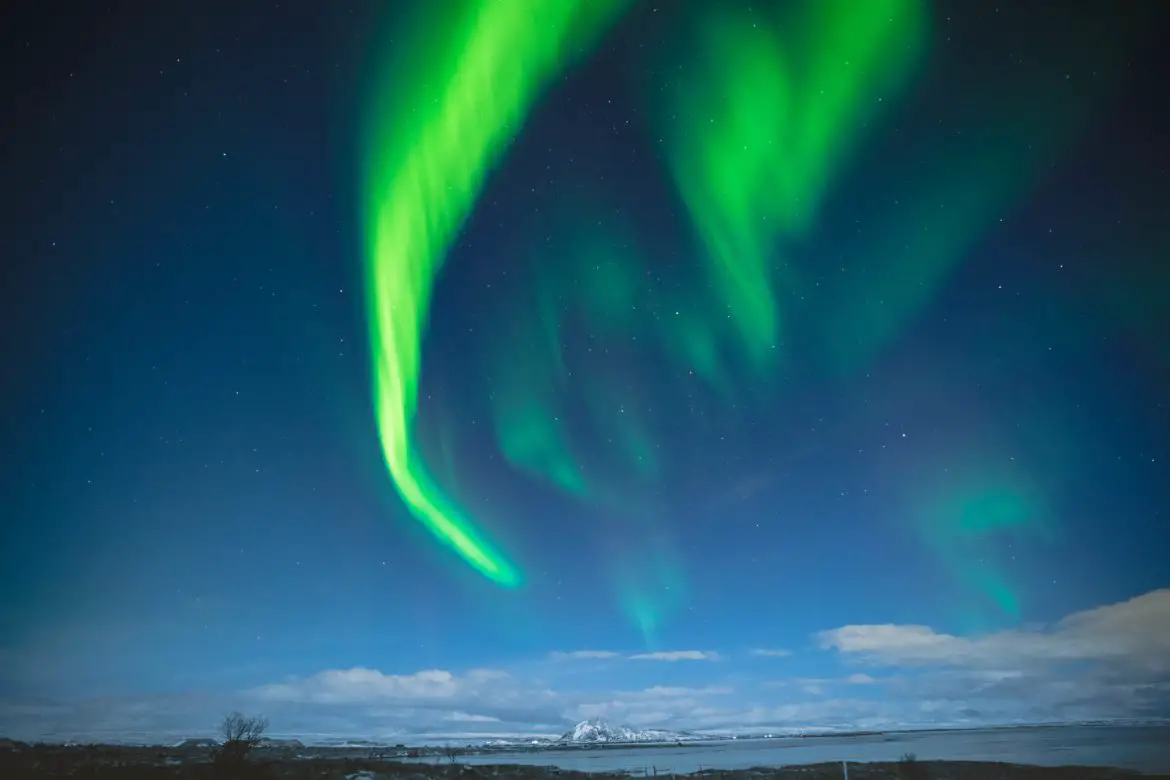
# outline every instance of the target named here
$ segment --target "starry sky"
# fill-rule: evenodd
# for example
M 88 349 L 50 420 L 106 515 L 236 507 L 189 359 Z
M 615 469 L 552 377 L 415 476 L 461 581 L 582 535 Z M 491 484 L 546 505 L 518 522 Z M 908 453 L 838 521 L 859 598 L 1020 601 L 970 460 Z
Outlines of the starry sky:
M 10 64 L 2 275 L 4 437 L 0 537 L 0 733 L 18 738 L 155 740 L 210 733 L 229 708 L 267 714 L 277 735 L 412 739 L 562 732 L 582 718 L 709 732 L 1170 717 L 1170 349 L 1169 117 L 1157 96 L 1168 75 L 1154 50 L 1170 24 L 1162 2 L 1031 4 L 911 0 L 676 0 L 209 3 L 116 2 L 37 11 L 5 32 Z

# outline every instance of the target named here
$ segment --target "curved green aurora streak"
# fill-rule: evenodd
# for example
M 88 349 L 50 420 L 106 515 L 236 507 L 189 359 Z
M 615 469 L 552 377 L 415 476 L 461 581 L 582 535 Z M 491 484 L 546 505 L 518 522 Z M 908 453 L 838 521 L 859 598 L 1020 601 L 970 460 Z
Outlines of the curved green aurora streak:
M 637 209 L 614 209 L 613 194 L 565 189 L 550 206 L 565 216 L 533 240 L 533 288 L 527 303 L 505 302 L 486 345 L 490 411 L 499 449 L 509 465 L 601 510 L 609 529 L 609 575 L 623 609 L 649 639 L 684 590 L 681 561 L 647 497 L 685 454 L 660 450 L 655 432 L 678 425 L 650 395 L 638 372 L 649 353 L 666 356 L 680 396 L 702 406 L 710 389 L 722 417 L 690 424 L 709 427 L 731 422 L 752 390 L 761 390 L 760 403 L 778 403 L 771 386 L 786 341 L 810 345 L 812 366 L 839 380 L 863 370 L 931 302 L 971 245 L 1042 176 L 1044 168 L 1076 138 L 1122 61 L 1123 45 L 1093 56 L 1098 81 L 1057 91 L 1053 74 L 1036 71 L 1036 83 L 1001 84 L 961 100 L 962 125 L 978 131 L 926 139 L 915 176 L 890 175 L 865 232 L 833 238 L 845 275 L 812 279 L 796 261 L 821 239 L 819 221 L 845 186 L 841 176 L 885 112 L 926 68 L 931 20 L 927 0 L 798 0 L 754 3 L 698 0 L 687 8 L 688 24 L 663 30 L 664 44 L 644 74 L 644 100 L 666 166 L 694 228 L 700 252 L 676 263 L 651 263 L 650 256 L 669 251 L 623 221 Z M 473 567 L 499 584 L 514 585 L 520 576 L 438 489 L 412 443 L 421 346 L 433 281 L 481 186 L 538 95 L 572 52 L 598 36 L 626 5 L 620 0 L 465 0 L 425 4 L 432 21 L 416 58 L 380 87 L 365 149 L 369 295 L 379 434 L 390 475 L 415 516 Z M 913 528 L 944 565 L 1008 616 L 1020 615 L 1019 598 L 1003 572 L 969 554 L 991 555 L 994 540 L 1034 532 L 1045 518 L 1042 483 L 984 466 L 993 456 L 972 451 L 943 488 L 908 497 Z M 815 281 L 815 304 L 799 302 Z
M 765 3 L 749 9 L 722 4 L 700 17 L 692 41 L 676 49 L 688 52 L 673 68 L 681 72 L 658 112 L 659 132 L 665 140 L 668 164 L 706 250 L 707 272 L 731 331 L 728 336 L 756 372 L 772 367 L 782 334 L 777 291 L 792 279 L 779 254 L 807 234 L 826 192 L 866 124 L 907 81 L 925 48 L 927 11 L 923 0 L 817 0 L 803 3 Z
M 437 487 L 413 445 L 412 430 L 417 404 L 421 344 L 433 284 L 450 244 L 469 213 L 487 175 L 547 81 L 616 16 L 624 3 L 620 0 L 471 0 L 434 4 L 423 55 L 407 73 L 395 72 L 379 87 L 365 144 L 364 187 L 367 276 L 376 420 L 385 462 L 399 493 L 416 518 L 484 576 L 506 587 L 520 583 L 520 572 L 495 550 Z

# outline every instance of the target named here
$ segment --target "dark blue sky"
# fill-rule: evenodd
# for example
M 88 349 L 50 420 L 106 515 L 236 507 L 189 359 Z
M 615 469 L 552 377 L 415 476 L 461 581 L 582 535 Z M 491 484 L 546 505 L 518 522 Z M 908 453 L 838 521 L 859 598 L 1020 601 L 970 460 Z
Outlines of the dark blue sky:
M 684 381 L 660 351 L 594 350 L 593 334 L 566 330 L 564 347 L 582 372 L 619 384 L 645 410 L 661 468 L 634 486 L 597 436 L 578 450 L 618 500 L 576 499 L 508 464 L 492 431 L 490 396 L 506 369 L 485 357 L 538 305 L 532 255 L 589 202 L 628 225 L 650 279 L 673 278 L 702 251 L 654 143 L 653 124 L 636 85 L 656 76 L 650 58 L 690 12 L 681 4 L 636 3 L 574 72 L 551 85 L 488 182 L 436 284 L 424 350 L 418 441 L 445 490 L 490 526 L 526 575 L 522 589 L 502 590 L 476 575 L 424 532 L 404 508 L 384 468 L 372 412 L 357 163 L 368 73 L 401 16 L 376 4 L 282 4 L 279 10 L 214 3 L 110 3 L 61 16 L 47 9 L 5 34 L 11 55 L 3 275 L 5 410 L 0 538 L 0 732 L 35 737 L 158 735 L 208 730 L 229 705 L 268 712 L 275 732 L 383 734 L 550 731 L 595 714 L 636 725 L 712 729 L 1169 715 L 1170 500 L 1170 334 L 1169 122 L 1157 96 L 1167 77 L 1152 48 L 1169 29 L 1160 3 L 1074 3 L 1061 12 L 946 1 L 931 6 L 930 54 L 904 96 L 866 134 L 830 189 L 812 236 L 792 250 L 800 273 L 782 371 L 728 395 Z M 998 175 L 1007 182 L 935 285 L 886 256 L 931 224 L 913 203 L 953 207 Z M 868 348 L 873 312 L 918 284 L 923 299 L 891 338 Z M 650 638 L 629 616 L 630 577 L 654 603 L 657 627 Z M 567 414 L 582 428 L 596 382 L 565 387 Z M 509 346 L 517 367 L 531 359 L 521 339 Z

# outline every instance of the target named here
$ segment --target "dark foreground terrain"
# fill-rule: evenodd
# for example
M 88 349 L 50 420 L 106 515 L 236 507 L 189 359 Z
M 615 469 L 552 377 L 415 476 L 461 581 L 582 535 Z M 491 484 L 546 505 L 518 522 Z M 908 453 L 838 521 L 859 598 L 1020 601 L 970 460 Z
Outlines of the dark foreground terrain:
M 112 746 L 0 745 L 0 780 L 52 778 L 151 780 L 170 778 L 241 780 L 294 780 L 316 778 L 335 780 L 628 780 L 644 773 L 583 773 L 536 766 L 506 765 L 472 767 L 456 763 L 426 764 L 389 760 L 368 749 L 288 748 L 255 750 L 242 764 L 226 765 L 214 761 L 211 749 L 204 747 L 124 747 Z M 1148 780 L 1170 780 L 1170 775 L 1144 775 L 1122 770 L 1080 767 L 1043 767 L 986 762 L 922 761 L 907 758 L 899 762 L 848 764 L 849 780 L 1122 780 L 1133 777 Z M 707 770 L 684 776 L 692 780 L 835 780 L 845 777 L 841 763 L 833 763 L 743 770 Z M 664 780 L 673 775 L 659 774 Z

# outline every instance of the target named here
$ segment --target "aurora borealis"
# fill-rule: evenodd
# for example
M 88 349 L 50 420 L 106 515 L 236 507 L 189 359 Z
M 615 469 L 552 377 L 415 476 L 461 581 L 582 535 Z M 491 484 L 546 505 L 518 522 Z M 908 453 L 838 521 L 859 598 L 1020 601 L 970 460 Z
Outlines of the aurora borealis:
M 1083 1 L 1061 11 L 926 0 L 455 0 L 288 7 L 279 21 L 192 7 L 44 20 L 16 38 L 31 75 L 10 166 L 17 193 L 5 286 L 12 416 L 0 576 L 0 737 L 26 722 L 46 733 L 203 728 L 191 712 L 257 697 L 279 730 L 373 729 L 389 734 L 556 732 L 583 716 L 686 729 L 889 723 L 965 723 L 1170 714 L 1158 631 L 1168 588 L 1170 389 L 1166 118 L 1155 110 L 1165 12 L 1151 0 L 1122 15 Z M 155 703 L 112 724 L 97 702 L 138 696 Z M 958 647 L 966 667 L 929 654 L 936 647 Z
M 369 288 L 377 421 L 387 465 L 405 502 L 433 531 L 487 577 L 505 584 L 513 584 L 518 576 L 509 564 L 487 546 L 444 500 L 411 447 L 410 430 L 417 400 L 420 341 L 427 314 L 431 287 L 447 250 L 472 206 L 487 171 L 494 163 L 514 126 L 519 125 L 543 83 L 568 59 L 572 48 L 591 36 L 622 3 L 618 0 L 590 3 L 477 2 L 445 6 L 424 12 L 441 18 L 421 27 L 427 53 L 410 81 L 392 70 L 376 99 L 380 120 L 371 123 L 363 169 L 368 178 Z

